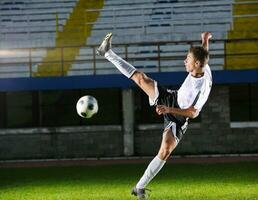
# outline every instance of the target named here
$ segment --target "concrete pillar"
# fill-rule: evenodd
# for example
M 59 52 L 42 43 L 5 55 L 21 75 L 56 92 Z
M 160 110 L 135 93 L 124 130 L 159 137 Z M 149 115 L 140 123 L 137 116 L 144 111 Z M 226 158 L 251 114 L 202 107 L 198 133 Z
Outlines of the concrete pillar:
M 133 90 L 131 89 L 123 89 L 122 91 L 123 117 L 123 131 L 124 137 L 123 135 L 124 149 L 124 155 L 126 156 L 130 156 L 134 154 L 134 105 Z

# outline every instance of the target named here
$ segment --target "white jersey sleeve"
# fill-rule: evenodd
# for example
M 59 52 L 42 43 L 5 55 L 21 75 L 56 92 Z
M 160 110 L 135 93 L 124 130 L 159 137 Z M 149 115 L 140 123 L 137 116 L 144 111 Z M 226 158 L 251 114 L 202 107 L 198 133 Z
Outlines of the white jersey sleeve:
M 194 107 L 198 110 L 201 111 L 201 110 L 203 106 L 206 102 L 209 96 L 211 90 L 212 84 L 212 76 L 211 71 L 209 65 L 206 65 L 205 67 L 204 76 L 204 80 L 203 85 L 201 89 L 201 92 L 199 98 L 196 103 Z
M 203 76 L 199 78 L 194 77 L 189 73 L 181 87 L 180 88 L 179 87 L 177 100 L 179 105 L 181 109 L 185 109 L 188 108 L 193 105 L 198 111 L 202 111 L 201 110 L 203 106 L 206 102 L 210 93 L 211 88 L 212 84 L 212 76 L 211 71 L 209 65 L 204 66 L 204 76 Z M 198 97 L 198 93 L 200 93 L 199 95 Z

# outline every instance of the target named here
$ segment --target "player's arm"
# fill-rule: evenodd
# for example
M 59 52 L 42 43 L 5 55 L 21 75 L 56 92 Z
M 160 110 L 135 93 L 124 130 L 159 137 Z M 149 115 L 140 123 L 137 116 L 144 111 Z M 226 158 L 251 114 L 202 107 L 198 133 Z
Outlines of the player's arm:
M 208 51 L 209 51 L 209 39 L 213 38 L 212 37 L 212 34 L 209 32 L 203 32 L 201 35 L 202 42 L 202 46 Z
M 157 105 L 156 107 L 156 111 L 158 115 L 165 114 L 169 114 L 167 113 L 173 114 L 180 115 L 185 117 L 194 118 L 198 116 L 199 115 L 199 111 L 192 106 L 186 109 L 182 109 L 178 108 L 169 107 L 162 105 Z

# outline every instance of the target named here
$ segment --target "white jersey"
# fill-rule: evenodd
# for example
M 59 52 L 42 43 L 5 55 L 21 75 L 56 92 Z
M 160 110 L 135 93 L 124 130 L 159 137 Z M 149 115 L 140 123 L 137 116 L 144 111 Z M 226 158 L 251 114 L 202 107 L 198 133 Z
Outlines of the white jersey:
M 203 76 L 198 78 L 194 77 L 189 73 L 182 85 L 179 89 L 178 92 L 177 102 L 181 109 L 185 109 L 188 108 L 193 105 L 194 102 L 200 91 L 200 93 L 199 97 L 197 100 L 194 106 L 194 108 L 198 110 L 200 112 L 203 106 L 207 100 L 210 93 L 211 88 L 212 84 L 212 76 L 211 71 L 209 65 L 204 66 L 204 74 Z

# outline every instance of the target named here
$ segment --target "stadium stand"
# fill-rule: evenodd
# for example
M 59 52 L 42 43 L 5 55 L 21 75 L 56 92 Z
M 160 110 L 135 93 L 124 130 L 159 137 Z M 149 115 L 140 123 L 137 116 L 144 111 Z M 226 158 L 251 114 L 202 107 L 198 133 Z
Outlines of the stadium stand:
M 200 1 L 196 2 L 190 1 L 134 1 L 126 1 L 122 2 L 113 0 L 114 1 L 106 1 L 98 19 L 95 23 L 88 23 L 87 26 L 93 26 L 90 37 L 86 41 L 87 45 L 98 45 L 103 37 L 108 31 L 113 32 L 115 39 L 115 43 L 149 42 L 158 41 L 181 41 L 200 40 L 200 32 L 205 31 L 211 31 L 216 39 L 226 39 L 232 23 L 232 1 L 227 1 L 223 0 L 217 1 Z M 124 55 L 132 64 L 146 72 L 167 71 L 184 71 L 182 61 L 190 44 L 184 44 L 168 43 L 160 46 L 143 44 L 135 46 L 130 45 L 128 49 L 117 49 L 117 53 Z M 80 61 L 85 60 L 90 60 L 93 58 L 92 53 L 92 49 L 83 47 L 76 59 L 79 62 L 75 62 L 68 74 L 73 75 L 91 74 L 117 73 L 110 63 L 106 63 L 103 59 L 97 57 L 95 68 L 92 62 L 84 63 Z M 224 65 L 224 59 L 222 56 L 218 57 L 217 55 L 224 55 L 224 44 L 219 42 L 211 45 L 211 52 L 214 56 L 211 63 L 215 69 L 223 69 Z M 92 12 L 98 12 L 98 10 L 88 10 Z M 163 66 L 159 70 L 157 66 Z M 158 48 L 160 52 L 158 56 Z M 161 60 L 157 59 L 161 56 Z
M 61 30 L 65 24 L 68 17 L 76 3 L 76 0 L 59 0 L 47 1 L 25 0 L 9 0 L 7 1 L 1 1 L 0 6 L 1 14 L 0 12 L 1 34 L 1 48 L 8 48 L 45 47 L 54 46 L 55 44 L 56 32 L 57 28 Z M 58 18 L 58 24 L 56 23 Z
M 98 8 L 98 9 L 102 8 L 103 4 L 103 0 L 101 1 L 87 1 L 79 0 L 75 6 L 67 21 L 67 23 L 63 26 L 63 30 L 58 32 L 56 39 L 56 48 L 47 50 L 47 56 L 43 59 L 43 63 L 37 66 L 37 69 L 33 76 L 55 76 L 66 75 L 75 59 L 80 49 L 80 46 L 85 45 L 85 40 L 89 35 L 91 31 L 91 27 L 86 27 L 84 23 L 94 23 L 98 16 L 98 12 L 93 13 L 91 12 L 87 12 L 87 9 L 94 9 Z M 66 48 L 59 48 L 61 47 L 68 47 Z M 61 59 L 64 62 L 60 62 Z
M 37 63 L 41 63 L 46 53 L 46 49 L 40 47 L 55 47 L 57 35 L 58 31 L 62 31 L 71 12 L 77 1 L 78 0 L 59 0 L 47 1 L 25 0 L 6 0 L 0 2 L 0 24 L 1 28 L 0 33 L 0 47 L 2 50 L 0 53 L 1 65 L 0 72 L 0 77 L 29 77 L 34 67 L 36 71 Z
M 252 68 L 257 65 L 255 55 L 246 56 L 247 60 L 233 57 L 232 54 L 239 52 L 245 53 L 244 49 L 253 49 L 251 54 L 257 53 L 256 45 L 251 42 L 243 44 L 230 43 L 225 45 L 224 39 L 243 39 L 252 34 L 252 38 L 257 38 L 256 27 L 252 25 L 257 22 L 257 1 L 250 1 L 204 0 L 200 1 L 184 0 L 140 0 L 136 1 L 116 0 L 95 1 L 71 0 L 38 1 L 33 0 L 6 0 L 0 2 L 0 22 L 2 28 L 0 34 L 0 48 L 4 50 L 0 54 L 0 62 L 2 75 L 0 77 L 59 76 L 106 74 L 118 73 L 116 69 L 102 58 L 95 55 L 95 50 L 107 32 L 113 32 L 115 38 L 114 43 L 115 51 L 134 65 L 146 72 L 183 71 L 183 59 L 190 44 L 196 44 L 189 41 L 200 41 L 200 34 L 203 30 L 212 32 L 217 41 L 212 43 L 210 47 L 211 59 L 210 63 L 215 70 L 240 68 L 239 63 L 248 63 L 245 68 Z M 28 48 L 26 49 L 15 49 L 18 58 L 14 60 L 12 53 L 5 53 L 9 51 L 14 52 L 14 48 Z M 224 59 L 225 51 L 228 56 Z M 251 25 L 242 26 L 246 23 Z
M 121 6 L 117 6 L 117 4 L 105 4 L 96 23 L 94 23 L 91 35 L 91 37 L 87 39 L 88 44 L 97 44 L 99 41 L 99 37 L 103 36 L 107 31 L 112 31 L 116 38 L 116 43 L 129 43 L 132 41 L 138 42 L 147 41 L 152 41 L 187 40 L 185 39 L 194 40 L 199 39 L 199 32 L 203 31 L 208 29 L 216 34 L 216 38 L 226 38 L 229 29 L 232 21 L 232 1 L 219 0 L 221 1 L 190 1 L 182 3 L 180 1 L 157 4 L 157 1 L 151 1 L 141 6 L 141 1 L 134 3 L 125 1 Z M 92 10 L 92 12 L 97 12 L 97 10 Z M 190 28 L 191 33 L 188 32 Z M 110 1 L 104 1 L 108 3 Z M 162 32 L 165 35 L 161 35 Z
M 229 32 L 228 39 L 250 39 L 252 40 L 243 42 L 239 41 L 235 41 L 227 44 L 226 49 L 226 53 L 231 56 L 226 56 L 226 69 L 250 69 L 257 68 L 258 64 L 257 56 L 258 52 L 258 41 L 254 42 L 252 39 L 258 39 L 258 30 L 257 26 L 258 22 L 258 1 L 253 0 L 251 1 L 238 0 L 233 6 L 233 12 L 234 18 L 233 29 Z
M 8 77 L 9 78 L 26 77 L 30 77 L 30 72 L 34 70 L 35 65 L 31 65 L 34 63 L 41 63 L 43 58 L 46 54 L 46 50 L 44 48 L 42 49 L 34 49 L 28 48 L 26 49 L 8 49 L 0 52 L 0 78 L 4 78 Z

